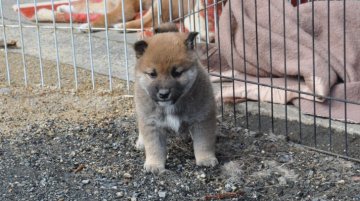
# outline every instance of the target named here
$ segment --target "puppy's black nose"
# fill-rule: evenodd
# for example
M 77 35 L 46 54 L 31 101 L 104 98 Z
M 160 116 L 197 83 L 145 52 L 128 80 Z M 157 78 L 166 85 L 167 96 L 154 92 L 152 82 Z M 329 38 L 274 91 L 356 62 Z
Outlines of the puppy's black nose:
M 168 89 L 160 89 L 158 93 L 158 98 L 164 100 L 169 98 L 170 94 L 170 90 Z

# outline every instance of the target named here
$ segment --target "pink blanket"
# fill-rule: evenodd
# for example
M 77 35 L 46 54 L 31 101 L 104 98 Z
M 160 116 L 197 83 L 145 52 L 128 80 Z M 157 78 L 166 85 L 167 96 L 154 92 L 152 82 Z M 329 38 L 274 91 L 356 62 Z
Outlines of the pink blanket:
M 360 1 L 346 1 L 346 50 L 346 62 L 344 62 L 344 1 L 330 1 L 330 38 L 328 34 L 328 18 L 327 1 L 314 1 L 314 31 L 312 27 L 312 3 L 303 4 L 299 6 L 300 15 L 299 26 L 299 40 L 297 26 L 297 8 L 288 3 L 283 4 L 283 0 L 270 0 L 270 6 L 267 0 L 257 0 L 257 6 L 253 0 L 231 1 L 231 9 L 227 3 L 220 18 L 220 32 L 219 51 L 217 46 L 210 47 L 210 71 L 219 73 L 220 69 L 219 52 L 222 57 L 222 75 L 232 77 L 232 64 L 234 69 L 234 78 L 247 81 L 246 87 L 243 81 L 235 81 L 235 97 L 237 101 L 256 100 L 283 104 L 292 103 L 298 106 L 300 97 L 301 112 L 324 117 L 329 117 L 329 106 L 331 109 L 331 118 L 351 122 L 360 123 L 360 11 Z M 233 99 L 233 92 L 232 83 L 224 83 L 223 94 L 224 100 L 230 103 Z M 338 101 L 345 100 L 352 102 L 347 104 L 347 113 L 345 119 L 345 104 Z M 271 15 L 271 27 L 269 23 L 269 6 Z M 283 17 L 285 17 L 285 40 L 284 39 L 284 30 Z M 328 39 L 330 39 L 330 54 L 328 48 Z M 269 35 L 271 31 L 271 50 Z M 346 81 L 346 99 L 344 83 Z M 256 19 L 257 21 L 257 38 L 256 35 Z M 313 50 L 313 34 L 315 46 Z M 212 81 L 220 81 L 214 77 Z M 265 85 L 273 85 L 273 89 Z M 313 107 L 315 94 L 315 110 Z M 302 93 L 296 93 L 299 88 Z M 329 100 L 330 96 L 336 100 Z M 244 24 L 241 23 L 244 15 Z M 260 86 L 258 90 L 258 77 Z M 255 16 L 257 8 L 257 20 Z M 286 45 L 284 49 L 284 40 Z M 283 12 L 285 8 L 285 16 Z

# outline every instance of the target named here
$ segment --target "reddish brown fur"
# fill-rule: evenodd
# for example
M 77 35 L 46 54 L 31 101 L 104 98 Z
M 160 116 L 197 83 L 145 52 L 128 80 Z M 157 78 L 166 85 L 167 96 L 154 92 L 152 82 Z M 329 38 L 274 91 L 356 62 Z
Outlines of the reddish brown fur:
M 172 20 L 177 19 L 184 15 L 182 14 L 187 14 L 188 12 L 188 7 L 193 8 L 193 1 L 190 1 L 190 7 L 187 0 L 173 0 L 172 1 Z M 154 1 L 153 9 L 149 7 L 149 12 L 146 13 L 143 17 L 143 23 L 145 27 L 151 27 L 154 21 L 155 28 L 157 25 L 158 27 L 158 12 L 159 6 L 157 2 L 158 1 Z M 162 0 L 162 7 L 161 5 L 162 11 L 161 9 L 162 17 L 161 21 L 164 22 L 169 22 L 170 20 L 169 0 Z M 138 19 L 137 20 L 133 20 L 126 23 L 126 28 L 140 28 L 141 26 L 141 21 L 142 20 Z M 179 1 L 180 1 L 180 9 L 183 13 L 179 13 Z M 152 18 L 153 14 L 152 11 L 154 11 L 154 15 L 155 19 Z
M 138 0 L 124 0 L 124 8 L 126 24 L 127 28 L 141 28 L 141 19 L 134 20 L 135 16 L 140 10 L 140 5 Z M 122 7 L 121 0 L 107 0 L 107 6 L 108 12 L 106 13 L 107 17 L 108 26 L 111 26 L 117 23 L 122 23 Z M 144 10 L 148 9 L 149 11 L 143 17 L 143 23 L 145 27 L 151 27 L 153 22 L 152 15 L 153 17 L 152 10 L 154 11 L 154 21 L 156 27 L 158 22 L 157 18 L 159 5 L 158 7 L 158 1 L 154 1 L 154 8 L 152 9 L 151 6 L 152 0 L 142 0 Z M 104 13 L 104 2 L 93 2 L 89 1 L 88 5 L 90 13 Z M 166 22 L 170 21 L 169 0 L 162 0 L 162 22 Z M 182 15 L 179 11 L 179 0 L 173 0 L 172 7 L 172 19 L 178 18 Z M 86 5 L 86 0 L 80 0 L 78 3 L 72 3 L 77 12 L 87 12 Z M 91 27 L 105 27 L 106 20 L 105 15 L 101 15 L 100 17 L 91 23 Z M 184 13 L 188 13 L 188 1 L 181 1 L 182 3 L 181 7 Z M 191 1 L 191 7 L 193 6 Z
M 158 34 L 144 41 L 148 42 L 148 46 L 146 50 L 147 52 L 142 59 L 140 63 L 145 63 L 149 65 L 139 65 L 140 69 L 136 69 L 145 72 L 151 71 L 154 67 L 156 70 L 159 74 L 167 74 L 172 70 L 169 67 L 176 65 L 190 67 L 190 66 L 184 64 L 185 61 L 191 63 L 191 56 L 189 55 L 184 42 L 188 34 L 182 33 L 169 33 L 165 34 Z

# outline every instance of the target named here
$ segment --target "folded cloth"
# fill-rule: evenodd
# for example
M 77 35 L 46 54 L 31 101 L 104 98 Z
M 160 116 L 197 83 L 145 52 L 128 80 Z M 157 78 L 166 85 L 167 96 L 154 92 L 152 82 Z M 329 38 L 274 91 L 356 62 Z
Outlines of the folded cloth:
M 54 20 L 60 23 L 67 23 L 71 21 L 75 23 L 86 23 L 88 20 L 88 16 L 90 22 L 94 21 L 103 15 L 104 11 L 102 9 L 97 13 L 71 13 L 61 12 L 57 11 L 57 7 L 64 5 L 69 5 L 69 0 L 63 0 L 54 2 L 51 1 L 38 3 L 29 3 L 17 5 L 13 6 L 14 11 L 19 12 L 26 18 L 29 20 L 41 22 L 51 22 Z M 194 31 L 200 32 L 201 38 L 204 40 L 208 39 L 210 42 L 213 41 L 215 34 L 215 16 L 220 15 L 222 8 L 222 2 L 215 3 L 215 0 L 201 0 L 196 2 L 196 4 L 189 13 L 184 13 L 183 19 L 184 23 L 178 23 L 179 28 L 185 32 Z M 144 27 L 145 31 L 138 35 L 147 37 L 152 35 L 151 27 Z M 89 3 L 99 3 L 103 2 L 103 0 L 89 0 Z M 141 19 L 141 14 L 140 12 L 136 14 L 135 19 Z M 79 0 L 70 0 L 71 4 L 73 5 L 79 2 Z M 144 10 L 142 14 L 143 16 L 149 10 Z M 207 6 L 206 13 L 205 10 L 206 5 Z
M 330 13 L 328 13 L 328 1 L 316 1 L 312 3 L 300 4 L 299 9 L 299 24 L 297 20 L 297 8 L 282 0 L 258 0 L 256 5 L 254 0 L 238 0 L 226 4 L 221 15 L 219 24 L 220 38 L 215 46 L 208 46 L 209 53 L 203 53 L 202 58 L 206 59 L 204 55 L 209 54 L 209 67 L 212 72 L 222 71 L 223 76 L 234 77 L 240 81 L 235 81 L 235 94 L 233 94 L 233 84 L 223 84 L 222 94 L 225 101 L 250 99 L 284 104 L 291 103 L 301 107 L 302 112 L 308 114 L 353 122 L 360 123 L 360 42 L 359 38 L 360 26 L 360 1 L 352 1 L 330 1 Z M 342 101 L 350 101 L 345 112 L 345 105 Z M 311 16 L 314 8 L 314 24 Z M 344 22 L 344 4 L 345 8 L 345 25 Z M 220 80 L 213 77 L 213 81 Z M 315 108 L 313 107 L 315 99 Z M 329 115 L 329 106 L 331 111 Z

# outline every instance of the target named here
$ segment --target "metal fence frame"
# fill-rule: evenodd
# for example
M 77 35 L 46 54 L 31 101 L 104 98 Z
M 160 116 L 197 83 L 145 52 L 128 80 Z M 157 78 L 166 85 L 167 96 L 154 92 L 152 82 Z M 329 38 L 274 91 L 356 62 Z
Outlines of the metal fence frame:
M 43 70 L 41 37 L 39 29 L 53 29 L 53 36 L 54 46 L 56 50 L 57 82 L 58 88 L 62 88 L 61 77 L 61 73 L 58 42 L 58 30 L 69 30 L 71 35 L 71 44 L 73 61 L 74 79 L 75 79 L 74 88 L 78 90 L 78 73 L 77 75 L 78 66 L 75 53 L 76 48 L 74 36 L 74 30 L 78 30 L 71 17 L 68 25 L 60 24 L 56 23 L 54 15 L 52 25 L 44 25 L 39 22 L 36 13 L 34 25 L 23 24 L 23 19 L 18 11 L 18 24 L 4 24 L 3 0 L 0 0 L 1 14 L 1 19 L 2 36 L 6 42 L 7 37 L 6 29 L 19 28 L 20 36 L 24 81 L 24 86 L 28 86 L 27 68 L 26 61 L 23 32 L 23 28 L 33 28 L 37 34 L 38 55 L 40 64 L 40 83 L 41 87 L 45 86 Z M 344 135 L 344 144 L 345 148 L 344 153 L 333 153 L 333 141 L 332 120 L 329 118 L 328 140 L 329 146 L 329 150 L 323 150 L 317 149 L 317 117 L 313 115 L 313 139 L 314 147 L 308 147 L 325 153 L 353 160 L 360 160 L 349 156 L 349 140 L 347 115 L 346 112 L 347 104 L 360 104 L 346 100 L 346 74 L 344 84 L 345 90 L 345 99 L 343 100 L 328 96 L 323 98 L 330 100 L 343 102 L 345 106 Z M 257 84 L 259 92 L 261 86 L 271 87 L 271 97 L 274 89 L 281 89 L 287 92 L 295 92 L 299 94 L 304 94 L 314 96 L 314 110 L 316 110 L 315 101 L 316 94 L 313 94 L 300 91 L 300 83 L 298 90 L 292 90 L 288 89 L 286 79 L 284 88 L 274 87 L 272 82 L 270 85 L 261 84 L 257 75 L 257 82 L 252 82 L 246 79 L 246 62 L 244 57 L 245 79 L 237 79 L 234 75 L 234 68 L 232 68 L 232 77 L 222 75 L 221 66 L 219 74 L 208 72 L 212 76 L 218 77 L 221 79 L 231 79 L 234 85 L 235 82 L 245 82 L 245 89 L 248 84 Z M 108 19 L 106 17 L 106 26 L 103 28 L 92 28 L 92 30 L 100 30 L 105 31 L 107 52 L 109 90 L 113 90 L 112 81 L 112 70 L 111 55 L 109 49 L 109 31 L 122 31 L 123 40 L 127 42 L 127 31 L 132 31 L 125 28 L 119 30 L 114 28 L 108 27 L 107 23 Z M 197 8 L 191 9 L 189 13 L 185 14 L 179 18 L 175 19 L 170 18 L 170 21 L 183 23 L 183 19 L 188 16 L 195 15 L 199 15 L 200 11 L 205 11 L 206 42 L 210 42 L 208 35 L 209 31 L 207 9 L 223 3 L 227 0 L 216 0 L 213 4 L 205 0 L 205 10 L 200 9 L 198 4 Z M 91 73 L 91 80 L 93 89 L 96 88 L 94 67 L 93 60 L 93 34 L 89 30 L 88 35 L 89 57 Z M 128 57 L 128 51 L 126 43 L 124 43 L 126 76 L 127 87 L 128 93 L 130 90 L 130 85 Z M 214 12 L 216 39 L 220 52 L 220 47 L 221 39 L 219 33 L 219 20 L 220 14 Z M 8 59 L 8 49 L 5 44 L 6 80 L 7 84 L 11 85 L 10 69 Z M 302 125 L 301 105 L 299 100 L 299 142 L 301 145 L 303 136 Z M 262 125 L 261 104 L 258 100 L 257 119 L 258 128 L 263 131 Z M 288 115 L 288 105 L 285 104 L 284 108 L 285 118 L 285 134 L 289 134 Z M 271 101 L 271 132 L 275 132 L 274 104 Z M 250 128 L 248 103 L 245 101 L 245 127 Z M 298 57 L 300 57 L 299 28 L 299 21 L 300 17 L 299 7 L 297 7 Z M 232 110 L 235 126 L 239 118 L 235 103 Z M 315 76 L 315 40 L 313 36 L 313 72 Z M 285 75 L 286 73 L 286 36 L 284 31 L 284 53 Z M 270 42 L 270 67 L 272 73 L 272 62 L 273 56 L 271 52 L 271 25 L 269 34 Z M 312 1 L 312 26 L 314 35 L 314 1 Z M 87 21 L 90 21 L 89 4 L 89 0 L 86 0 L 87 12 Z M 344 19 L 344 49 L 346 49 L 346 37 L 345 32 L 347 27 Z M 224 117 L 224 109 L 223 98 L 221 95 L 221 113 Z M 328 49 L 329 53 L 327 59 L 330 60 L 330 30 L 328 30 L 329 36 Z M 285 6 L 284 6 L 282 23 L 285 31 Z M 156 20 L 161 24 L 161 9 L 160 9 Z M 258 30 L 256 25 L 256 45 L 258 48 Z M 271 10 L 269 5 L 269 24 L 271 21 Z M 142 21 L 140 32 L 144 33 L 144 26 Z M 140 5 L 140 15 L 142 19 L 143 8 Z M 125 23 L 124 11 L 122 14 L 122 23 Z M 343 12 L 346 13 L 345 5 L 347 1 L 343 0 L 344 7 Z M 257 66 L 259 66 L 259 55 L 257 51 Z M 52 11 L 54 12 L 55 4 L 52 0 Z M 16 0 L 16 5 L 20 8 L 20 1 Z M 328 14 L 330 11 L 330 1 L 328 0 Z M 105 14 L 108 10 L 105 2 L 104 10 Z M 298 59 L 298 69 L 300 72 L 300 59 Z M 35 7 L 40 2 L 33 0 Z M 286 0 L 283 0 L 283 5 L 290 3 Z M 244 55 L 246 58 L 246 48 L 244 44 Z M 124 0 L 121 0 L 122 6 L 124 9 Z M 270 4 L 270 0 L 261 2 Z M 328 15 L 328 22 L 330 26 L 330 15 Z M 226 1 L 231 7 L 231 0 Z M 232 38 L 232 30 L 229 30 L 230 36 Z M 161 0 L 157 0 L 157 2 L 161 6 Z M 169 0 L 171 8 L 173 0 Z M 220 90 L 222 90 L 222 82 L 220 82 Z M 344 51 L 344 58 L 346 59 L 346 51 Z M 329 107 L 329 112 L 331 117 L 331 107 Z M 184 0 L 189 2 L 198 0 Z M 71 0 L 66 1 L 71 5 Z M 257 5 L 259 0 L 254 0 Z M 242 16 L 242 22 L 244 22 L 244 16 Z M 298 83 L 301 79 L 298 75 Z M 201 42 L 200 36 L 197 41 Z M 343 63 L 346 69 L 346 62 Z M 143 0 L 139 0 L 141 5 Z M 235 95 L 235 87 L 233 87 L 234 93 Z M 184 11 L 179 10 L 181 14 Z M 259 67 L 257 73 L 259 76 Z M 315 83 L 313 89 L 315 92 Z M 74 14 L 71 12 L 70 17 Z M 230 50 L 233 51 L 232 45 Z M 152 0 L 152 4 L 156 1 Z M 296 1 L 300 4 L 300 0 Z M 172 15 L 170 9 L 170 17 Z M 143 33 L 140 37 L 144 37 Z M 103 0 L 106 2 L 110 0 Z

